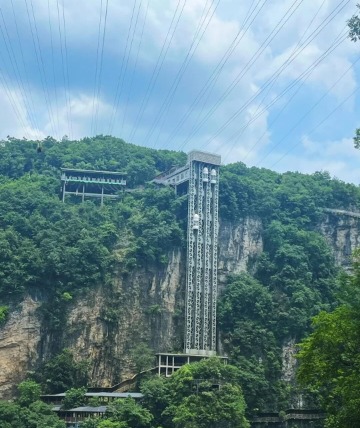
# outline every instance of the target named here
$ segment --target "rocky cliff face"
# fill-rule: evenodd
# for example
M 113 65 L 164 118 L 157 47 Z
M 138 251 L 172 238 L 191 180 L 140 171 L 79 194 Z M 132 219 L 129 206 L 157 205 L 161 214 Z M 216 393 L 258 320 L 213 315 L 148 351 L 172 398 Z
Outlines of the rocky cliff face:
M 10 398 L 14 392 L 14 385 L 23 379 L 26 372 L 34 367 L 50 354 L 54 341 L 73 350 L 78 359 L 89 358 L 92 362 L 92 385 L 108 386 L 128 377 L 134 369 L 130 351 L 137 343 L 148 342 L 156 352 L 181 351 L 182 342 L 185 272 L 185 251 L 177 249 L 170 254 L 168 263 L 162 267 L 156 266 L 139 267 L 128 275 L 117 275 L 110 290 L 102 285 L 70 302 L 62 335 L 50 335 L 46 327 L 46 321 L 41 325 L 37 309 L 42 304 L 33 297 L 27 296 L 19 307 L 11 313 L 8 322 L 0 329 L 0 398 Z M 237 224 L 221 222 L 219 238 L 219 286 L 221 291 L 228 274 L 251 270 L 253 262 L 263 249 L 262 226 L 260 219 L 246 218 Z M 360 244 L 360 219 L 350 216 L 328 213 L 319 228 L 333 249 L 337 265 L 348 266 L 350 253 Z M 293 370 L 293 351 L 294 345 L 291 341 L 284 345 L 284 378 L 290 381 Z
M 320 225 L 320 231 L 326 239 L 329 245 L 333 250 L 336 264 L 345 268 L 351 265 L 351 255 L 354 250 L 360 246 L 360 215 L 357 213 L 353 213 L 345 211 L 333 210 L 333 212 L 328 212 L 325 216 L 324 220 Z
M 27 371 L 38 358 L 38 347 L 41 336 L 41 326 L 36 311 L 40 303 L 29 297 L 26 297 L 18 308 L 12 312 L 6 324 L 0 331 L 0 397 L 5 398 L 9 398 L 14 394 L 15 385 L 23 379 Z

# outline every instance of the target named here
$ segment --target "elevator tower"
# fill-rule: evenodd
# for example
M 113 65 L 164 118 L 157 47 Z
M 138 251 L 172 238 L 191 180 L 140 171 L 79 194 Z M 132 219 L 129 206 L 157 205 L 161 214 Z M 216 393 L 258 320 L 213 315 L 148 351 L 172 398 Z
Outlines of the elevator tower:
M 185 304 L 185 322 L 184 353 L 189 355 L 206 356 L 216 355 L 216 322 L 217 288 L 218 236 L 219 168 L 221 164 L 221 157 L 215 154 L 198 151 L 193 151 L 188 154 L 187 164 L 183 167 L 173 169 L 155 178 L 154 182 L 174 186 L 176 190 L 182 186 L 187 186 L 188 202 L 186 287 Z

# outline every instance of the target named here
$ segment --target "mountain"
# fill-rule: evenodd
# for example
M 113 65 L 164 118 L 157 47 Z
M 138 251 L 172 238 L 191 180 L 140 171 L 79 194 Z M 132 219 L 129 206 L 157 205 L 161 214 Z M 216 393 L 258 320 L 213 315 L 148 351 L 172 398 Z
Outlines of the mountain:
M 172 188 L 157 188 L 149 181 L 159 173 L 187 161 L 184 153 L 140 147 L 109 136 L 99 136 L 78 141 L 56 141 L 49 137 L 41 143 L 41 152 L 37 151 L 38 142 L 10 139 L 0 142 L 0 324 L 0 394 L 4 399 L 14 395 L 14 385 L 24 378 L 28 371 L 36 371 L 66 348 L 71 350 L 76 361 L 89 361 L 88 372 L 91 386 L 109 386 L 131 376 L 136 370 L 139 349 L 147 349 L 156 352 L 181 351 L 183 334 L 186 248 L 186 196 L 176 196 Z M 265 169 L 249 168 L 240 162 L 221 167 L 219 258 L 219 350 L 242 370 L 242 384 L 249 409 L 278 410 L 300 405 L 304 397 L 298 393 L 294 378 L 296 345 L 310 330 L 310 319 L 321 310 L 331 310 L 337 305 L 338 271 L 349 267 L 351 253 L 359 244 L 360 191 L 356 186 L 333 179 L 326 173 L 307 175 L 296 173 L 279 174 Z M 127 174 L 129 192 L 122 193 L 117 201 L 107 201 L 102 208 L 98 201 L 75 199 L 62 203 L 60 196 L 60 167 L 120 171 Z

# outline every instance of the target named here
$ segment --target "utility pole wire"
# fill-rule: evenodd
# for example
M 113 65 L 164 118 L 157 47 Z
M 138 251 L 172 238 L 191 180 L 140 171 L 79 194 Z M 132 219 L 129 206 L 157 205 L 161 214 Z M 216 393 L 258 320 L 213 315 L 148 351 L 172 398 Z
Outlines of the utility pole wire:
M 113 105 L 115 106 L 117 101 L 117 95 L 120 89 L 120 84 L 121 84 L 126 60 L 125 59 L 127 56 L 128 46 L 130 38 L 130 34 L 132 29 L 133 22 L 137 1 L 138 0 L 134 0 L 134 1 L 132 9 L 130 21 L 126 39 L 124 54 L 123 53 L 121 64 L 119 76 L 118 76 Z M 118 110 L 114 108 L 110 119 L 108 128 L 108 132 L 110 135 L 113 131 L 114 124 L 116 116 L 117 111 Z
M 107 23 L 108 9 L 108 0 L 106 0 L 105 11 L 104 22 L 102 38 L 101 52 L 100 59 L 99 72 L 98 87 L 96 99 L 97 103 L 96 102 L 95 121 L 95 135 L 97 132 L 97 127 L 99 108 L 99 99 L 101 88 L 102 80 L 103 58 L 105 42 L 106 32 Z
M 298 52 L 289 56 L 286 60 L 264 84 L 255 94 L 237 110 L 223 125 L 219 128 L 214 137 L 210 138 L 204 145 L 208 145 L 214 138 L 234 121 L 251 103 L 254 100 L 269 86 L 278 73 L 282 73 L 295 59 L 327 25 L 337 16 L 350 0 L 347 0 L 345 4 L 337 11 L 336 10 L 339 6 L 336 7 L 327 17 L 307 38 Z M 274 103 L 272 101 L 271 105 Z
M 97 40 L 96 59 L 95 68 L 94 87 L 92 103 L 92 108 L 91 129 L 91 135 L 95 134 L 94 122 L 95 118 L 95 107 L 97 90 L 98 78 L 98 68 L 99 56 L 100 44 L 101 30 L 102 16 L 103 0 L 100 0 L 100 14 L 98 28 L 98 36 Z
M 276 145 L 272 147 L 262 159 L 258 162 L 256 166 L 260 163 L 264 161 L 269 155 L 271 153 L 291 134 L 316 107 L 327 97 L 329 93 L 346 75 L 349 71 L 353 69 L 354 65 L 359 62 L 360 58 L 359 56 L 356 61 L 352 64 L 346 70 L 331 86 L 312 106 L 309 110 L 308 110 L 302 116 L 288 132 L 278 141 Z M 309 135 L 313 133 L 317 129 L 343 105 L 348 99 L 356 93 L 359 88 L 357 88 L 341 103 L 317 125 L 309 132 Z M 271 167 L 275 166 L 279 162 L 301 143 L 301 141 L 293 146 L 283 155 L 275 162 L 273 163 Z
M 180 150 L 184 148 L 193 137 L 207 120 L 215 113 L 221 104 L 237 86 L 246 73 L 254 65 L 261 55 L 269 45 L 272 41 L 282 29 L 295 12 L 303 2 L 305 0 L 295 0 L 282 17 L 251 58 L 237 75 L 235 79 L 232 82 L 227 88 L 223 94 L 199 123 L 193 129 L 188 136 L 181 145 Z
M 177 6 L 172 19 L 159 55 L 154 69 L 146 92 L 145 97 L 144 97 L 139 111 L 130 137 L 131 139 L 135 138 L 136 133 L 138 128 L 137 128 L 142 118 L 148 104 L 151 95 L 154 88 L 160 72 L 166 57 L 173 38 L 178 25 L 184 10 L 187 0 L 183 1 L 182 7 L 175 22 L 175 20 L 178 10 L 180 6 L 181 0 L 178 0 Z M 174 23 L 174 28 L 172 28 Z
M 229 138 L 225 141 L 230 141 L 238 136 L 239 131 L 243 131 L 249 127 L 249 125 L 255 121 L 272 106 L 280 99 L 285 95 L 300 82 L 304 78 L 306 79 L 327 56 L 333 51 L 342 43 L 346 40 L 347 36 L 343 34 L 342 38 L 338 35 L 335 40 L 327 50 L 321 54 L 322 55 L 318 58 L 303 72 L 278 95 L 267 105 L 264 107 L 244 125 Z M 236 141 L 226 154 L 224 159 L 226 159 L 230 154 L 236 143 Z M 255 94 L 248 102 L 245 107 L 249 105 L 259 94 Z
M 189 49 L 183 61 L 167 94 L 161 106 L 157 117 L 150 130 L 145 138 L 148 141 L 151 137 L 156 127 L 161 120 L 165 113 L 169 114 L 169 110 L 178 87 L 187 68 L 211 21 L 221 0 L 217 0 L 215 7 L 211 2 L 206 14 L 205 13 L 208 2 L 208 0 L 206 1 L 199 23 L 195 32 Z M 159 138 L 161 131 L 160 127 L 158 135 L 153 145 L 153 149 L 155 147 Z M 208 18 L 211 9 L 213 9 L 212 13 L 209 19 Z M 202 34 L 200 33 L 203 28 Z M 165 115 L 164 121 L 166 119 Z
M 189 117 L 190 117 L 195 108 L 208 91 L 209 93 L 215 85 L 221 73 L 227 62 L 245 35 L 252 24 L 258 16 L 268 0 L 259 0 L 250 14 L 251 6 L 238 32 L 219 62 L 197 95 L 187 111 L 181 119 L 168 137 L 169 141 L 172 141 L 175 136 Z M 263 3 L 245 29 L 244 27 L 250 19 L 252 15 L 261 1 L 263 1 Z M 203 105 L 202 112 L 206 103 L 206 100 Z M 197 119 L 195 122 L 199 121 L 199 115 Z

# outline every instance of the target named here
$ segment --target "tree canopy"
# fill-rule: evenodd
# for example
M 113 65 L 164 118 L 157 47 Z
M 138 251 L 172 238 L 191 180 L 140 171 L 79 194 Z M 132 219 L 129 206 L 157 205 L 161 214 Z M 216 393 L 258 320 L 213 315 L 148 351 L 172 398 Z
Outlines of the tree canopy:
M 0 143 L 0 326 L 4 325 L 25 294 L 42 297 L 39 312 L 46 337 L 58 339 L 49 342 L 50 358 L 39 368 L 36 379 L 49 392 L 59 392 L 87 385 L 88 362 L 78 363 L 62 349 L 67 310 L 76 304 L 78 297 L 97 287 L 103 287 L 109 299 L 101 310 L 101 321 L 108 327 L 118 328 L 124 307 L 122 293 L 114 294 L 113 285 L 119 276 L 124 278 L 139 269 L 166 267 L 170 252 L 176 248 L 184 251 L 186 246 L 186 197 L 177 197 L 171 188 L 156 188 L 149 181 L 158 173 L 186 162 L 186 154 L 163 150 L 154 150 L 129 144 L 120 139 L 102 135 L 77 141 L 66 140 L 59 142 L 47 137 L 42 143 L 42 153 L 36 151 L 37 142 L 10 138 Z M 241 382 L 250 412 L 260 409 L 279 410 L 290 404 L 287 387 L 282 381 L 281 354 L 284 343 L 301 340 L 309 331 L 311 317 L 322 310 L 329 311 L 335 307 L 338 286 L 332 253 L 320 232 L 320 226 L 326 215 L 325 208 L 356 210 L 360 208 L 360 191 L 358 187 L 332 178 L 325 172 L 308 175 L 290 172 L 282 174 L 254 167 L 250 168 L 239 162 L 221 167 L 220 206 L 221 224 L 235 225 L 247 216 L 258 220 L 262 229 L 263 253 L 249 260 L 248 275 L 233 276 L 227 279 L 224 293 L 219 302 L 220 331 L 231 362 L 241 370 Z M 129 185 L 134 191 L 125 193 L 117 200 L 100 207 L 99 201 L 87 200 L 83 204 L 75 198 L 64 204 L 60 200 L 60 167 L 110 170 L 126 172 Z M 129 351 L 137 370 L 150 364 L 148 356 L 133 349 Z M 149 310 L 160 310 L 154 305 Z
M 353 272 L 342 277 L 341 305 L 331 312 L 322 312 L 313 319 L 313 332 L 301 342 L 298 356 L 300 363 L 298 374 L 299 382 L 319 395 L 322 404 L 328 415 L 327 424 L 328 428 L 348 428 L 356 426 L 360 418 L 360 400 L 358 392 L 360 387 L 360 354 L 358 345 L 360 338 L 360 252 L 358 249 L 354 255 Z

